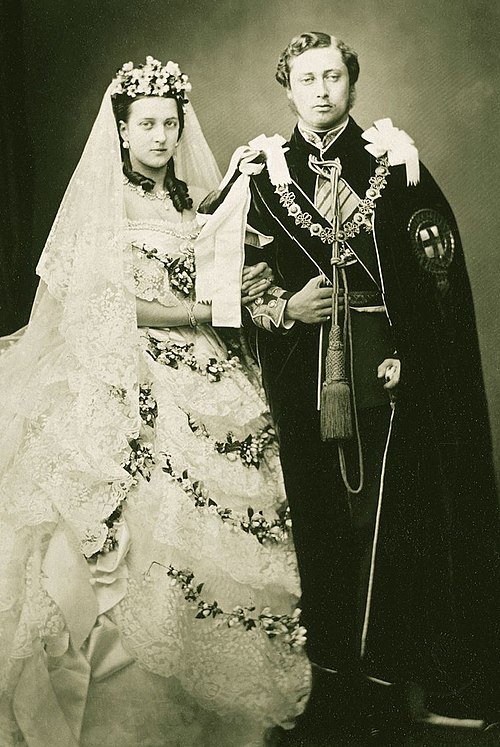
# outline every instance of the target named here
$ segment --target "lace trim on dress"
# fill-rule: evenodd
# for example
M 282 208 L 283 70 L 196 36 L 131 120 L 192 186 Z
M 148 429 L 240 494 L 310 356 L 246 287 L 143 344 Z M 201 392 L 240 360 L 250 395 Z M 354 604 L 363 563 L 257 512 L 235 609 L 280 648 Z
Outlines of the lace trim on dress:
M 187 602 L 196 602 L 197 618 L 204 619 L 209 616 L 223 618 L 229 627 L 241 623 L 247 631 L 259 625 L 270 638 L 284 635 L 283 641 L 293 647 L 301 647 L 305 642 L 305 629 L 301 627 L 299 622 L 300 610 L 296 609 L 292 615 L 274 615 L 267 607 L 256 617 L 251 615 L 253 608 L 245 608 L 240 605 L 230 614 L 223 611 L 216 602 L 209 604 L 200 599 L 200 593 L 204 584 L 193 585 L 194 574 L 190 571 L 176 569 L 170 565 L 167 570 L 168 575 L 180 584 Z M 138 488 L 141 478 L 149 482 L 156 459 L 150 442 L 145 442 L 142 433 L 130 442 L 130 455 L 122 467 L 133 477 L 128 489 Z M 115 550 L 119 541 L 117 537 L 116 526 L 121 519 L 126 494 L 117 509 L 102 521 L 102 529 L 105 536 L 104 542 L 100 535 L 94 545 L 90 536 L 84 548 L 85 556 L 94 558 L 98 554 Z M 149 387 L 144 387 L 142 398 L 142 407 L 140 413 L 149 430 L 154 430 L 157 410 L 157 406 Z M 186 491 L 187 472 L 185 478 L 175 473 L 167 457 L 167 466 L 163 469 Z M 250 521 L 247 529 L 239 522 L 231 522 L 255 537 L 258 541 L 262 541 L 256 525 L 252 530 L 252 511 L 249 515 Z M 195 507 L 204 509 L 208 503 L 203 498 L 202 491 L 190 486 L 195 498 Z M 280 528 L 281 522 L 276 522 L 276 528 Z M 282 530 L 286 530 L 286 523 L 283 523 Z M 267 534 L 272 535 L 271 530 Z
M 219 360 L 215 358 L 209 358 L 207 362 L 203 364 L 198 361 L 193 352 L 194 343 L 190 342 L 181 343 L 170 339 L 159 340 L 150 333 L 147 333 L 148 346 L 147 351 L 155 361 L 173 368 L 177 369 L 180 362 L 192 370 L 206 377 L 209 382 L 219 382 L 224 374 L 236 368 L 241 366 L 238 356 L 233 356 L 229 357 L 224 360 Z
M 184 239 L 176 249 L 176 255 L 165 249 L 161 249 L 144 242 L 133 240 L 130 245 L 133 253 L 133 275 L 134 285 L 133 289 L 136 296 L 148 301 L 157 300 L 165 306 L 175 306 L 178 302 L 176 292 L 182 300 L 193 296 L 196 273 L 194 261 L 194 245 L 192 240 L 193 234 L 186 234 L 180 237 Z M 175 235 L 167 228 L 162 232 L 166 235 Z
M 168 274 L 160 264 L 153 262 L 143 253 L 138 249 L 134 247 L 133 272 L 133 291 L 136 297 L 149 301 L 157 300 L 165 306 L 170 307 L 178 304 L 178 300 L 175 294 L 171 289 Z
M 174 481 L 179 484 L 185 493 L 192 499 L 195 506 L 216 515 L 223 521 L 230 525 L 256 537 L 261 544 L 268 542 L 283 542 L 288 540 L 291 527 L 290 513 L 288 508 L 277 518 L 271 521 L 266 519 L 262 511 L 255 511 L 249 506 L 245 516 L 236 516 L 231 508 L 221 508 L 210 496 L 200 480 L 191 480 L 187 469 L 181 474 L 175 471 L 168 454 L 164 454 L 165 463 L 161 470 L 172 477 Z
M 230 627 L 213 618 L 206 619 L 202 622 L 195 617 L 180 587 L 157 565 L 159 572 L 148 576 L 141 582 L 131 581 L 128 594 L 113 611 L 113 616 L 123 633 L 125 646 L 144 667 L 165 677 L 176 675 L 186 689 L 206 708 L 230 719 L 248 717 L 268 727 L 287 720 L 292 721 L 303 708 L 299 698 L 307 696 L 310 685 L 310 673 L 305 655 L 287 645 L 276 645 L 257 627 L 247 630 L 240 624 Z
M 158 278 L 160 277 L 158 271 L 163 272 L 165 276 L 164 283 L 170 286 L 184 298 L 193 295 L 196 274 L 194 258 L 193 246 L 190 242 L 181 248 L 182 255 L 177 257 L 167 253 L 159 251 L 156 247 L 151 247 L 146 244 L 140 244 L 136 242 L 132 242 L 132 248 L 138 253 L 137 262 L 134 268 L 136 277 L 138 273 L 140 258 L 142 257 L 148 260 L 155 260 L 158 264 L 156 268 L 148 268 L 151 274 Z
M 198 225 L 195 220 L 182 223 L 175 223 L 159 219 L 157 220 L 127 220 L 129 228 L 150 231 L 154 231 L 175 237 L 181 239 L 186 239 L 195 240 L 198 236 L 202 227 Z

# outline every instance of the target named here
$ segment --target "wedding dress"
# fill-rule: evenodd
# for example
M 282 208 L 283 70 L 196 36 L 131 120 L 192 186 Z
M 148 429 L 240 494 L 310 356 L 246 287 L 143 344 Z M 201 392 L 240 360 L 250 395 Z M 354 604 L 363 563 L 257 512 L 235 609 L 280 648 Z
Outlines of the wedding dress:
M 207 324 L 166 329 L 136 328 L 135 297 L 169 305 L 194 298 L 194 245 L 200 229 L 193 212 L 177 213 L 169 199 L 154 199 L 123 180 L 117 132 L 108 91 L 88 142 L 59 211 L 38 268 L 42 281 L 25 333 L 0 356 L 0 744 L 36 747 L 136 747 L 213 745 L 230 747 L 262 745 L 274 725 L 290 726 L 303 708 L 309 685 L 309 667 L 303 650 L 304 634 L 296 610 L 300 592 L 275 437 L 257 375 L 237 335 L 230 341 Z M 200 157 L 200 147 L 207 147 L 190 106 L 176 166 L 194 198 L 212 188 L 217 168 Z

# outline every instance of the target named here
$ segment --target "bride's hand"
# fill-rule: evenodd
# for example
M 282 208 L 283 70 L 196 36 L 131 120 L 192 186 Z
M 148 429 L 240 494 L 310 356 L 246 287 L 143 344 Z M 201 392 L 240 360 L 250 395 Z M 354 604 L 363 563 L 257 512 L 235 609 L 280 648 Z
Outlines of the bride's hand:
M 273 274 L 271 269 L 266 262 L 261 262 L 251 266 L 244 266 L 242 274 L 242 305 L 245 306 L 254 301 L 264 293 L 271 285 L 273 281 Z

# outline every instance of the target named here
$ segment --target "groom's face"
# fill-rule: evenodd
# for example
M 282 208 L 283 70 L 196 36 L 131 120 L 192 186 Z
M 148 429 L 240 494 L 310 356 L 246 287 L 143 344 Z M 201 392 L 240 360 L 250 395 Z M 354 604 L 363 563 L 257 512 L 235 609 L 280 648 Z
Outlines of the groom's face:
M 335 46 L 309 49 L 292 60 L 290 68 L 290 85 L 287 94 L 301 123 L 307 128 L 317 131 L 328 131 L 347 119 L 351 103 L 352 95 L 347 68 L 342 59 L 341 53 Z

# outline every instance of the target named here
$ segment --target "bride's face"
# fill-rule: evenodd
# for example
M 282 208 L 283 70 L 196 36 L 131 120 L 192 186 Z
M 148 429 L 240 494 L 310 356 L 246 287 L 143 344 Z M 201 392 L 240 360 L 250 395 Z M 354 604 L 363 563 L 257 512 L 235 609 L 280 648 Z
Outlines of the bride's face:
M 124 141 L 128 141 L 132 170 L 145 171 L 144 166 L 148 169 L 163 169 L 173 155 L 179 135 L 179 119 L 176 101 L 171 98 L 164 98 L 157 96 L 152 96 L 133 101 L 129 108 L 129 114 L 127 122 L 120 122 L 120 133 Z

